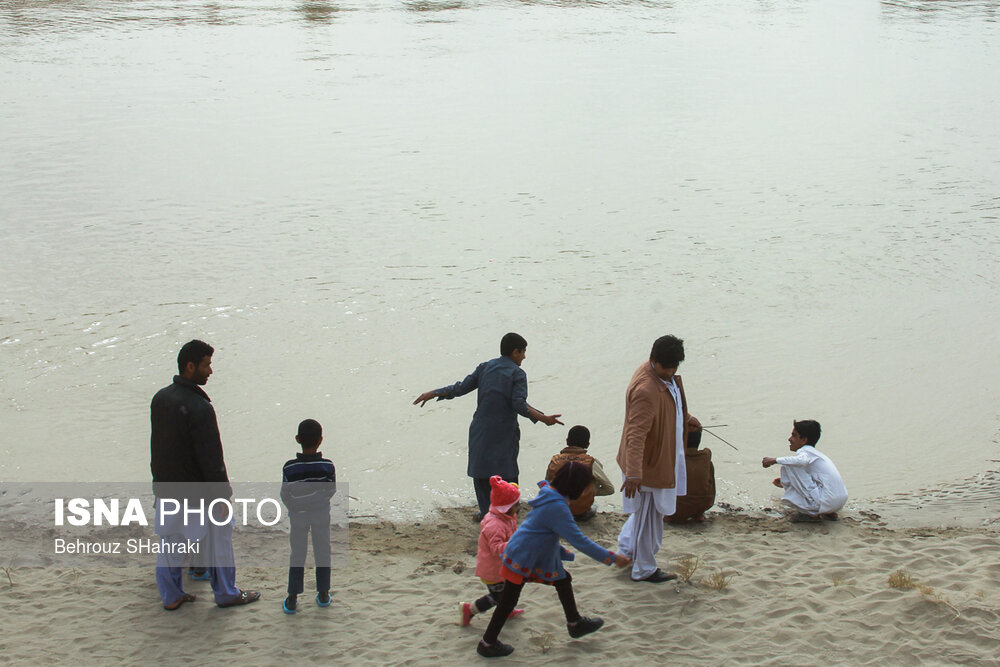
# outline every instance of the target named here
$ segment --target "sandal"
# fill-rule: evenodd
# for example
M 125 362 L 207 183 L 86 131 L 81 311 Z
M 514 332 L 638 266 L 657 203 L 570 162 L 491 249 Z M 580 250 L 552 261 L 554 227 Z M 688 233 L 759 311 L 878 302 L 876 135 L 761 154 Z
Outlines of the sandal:
M 223 603 L 217 603 L 217 607 L 231 607 L 249 604 L 260 599 L 261 595 L 259 592 L 250 590 L 241 590 L 237 598 L 229 602 Z
M 170 605 L 164 605 L 164 609 L 170 611 L 174 611 L 178 609 L 186 602 L 192 602 L 196 600 L 196 596 L 189 594 L 185 594 L 180 598 L 176 601 Z

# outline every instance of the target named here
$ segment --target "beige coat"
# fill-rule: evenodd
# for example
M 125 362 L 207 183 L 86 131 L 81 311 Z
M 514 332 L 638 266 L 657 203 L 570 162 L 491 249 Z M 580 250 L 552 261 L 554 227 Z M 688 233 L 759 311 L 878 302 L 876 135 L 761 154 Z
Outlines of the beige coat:
M 676 408 L 670 392 L 653 370 L 650 362 L 646 361 L 635 372 L 627 390 L 625 418 L 619 451 L 616 459 L 626 478 L 641 477 L 641 485 L 653 488 L 675 488 L 676 432 Z M 682 381 L 680 375 L 674 375 L 675 380 L 680 391 L 683 417 L 686 427 L 689 417 Z

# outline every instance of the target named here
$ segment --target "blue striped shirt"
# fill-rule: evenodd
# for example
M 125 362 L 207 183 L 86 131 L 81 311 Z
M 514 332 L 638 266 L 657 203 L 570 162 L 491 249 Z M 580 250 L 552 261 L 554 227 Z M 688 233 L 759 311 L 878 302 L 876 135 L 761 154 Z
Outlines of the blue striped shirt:
M 291 512 L 302 512 L 329 507 L 330 500 L 336 492 L 336 476 L 335 467 L 331 460 L 323 458 L 321 451 L 311 454 L 298 453 L 296 458 L 288 461 L 283 465 L 281 499 Z

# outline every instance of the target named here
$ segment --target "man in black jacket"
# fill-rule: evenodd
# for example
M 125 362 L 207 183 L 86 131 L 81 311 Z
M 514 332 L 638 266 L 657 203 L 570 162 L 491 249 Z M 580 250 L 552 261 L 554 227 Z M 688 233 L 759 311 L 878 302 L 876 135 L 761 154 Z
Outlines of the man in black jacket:
M 173 383 L 157 392 L 151 403 L 151 469 L 158 510 L 162 498 L 183 498 L 189 501 L 209 501 L 215 498 L 230 499 L 232 495 L 215 412 L 210 399 L 202 388 L 212 373 L 211 363 L 214 348 L 199 340 L 192 340 L 182 347 L 177 359 L 179 375 L 174 376 Z M 260 598 L 259 592 L 241 590 L 235 586 L 235 567 L 232 540 L 233 521 L 221 526 L 210 520 L 195 521 L 190 526 L 191 516 L 182 512 L 174 516 L 157 515 L 157 531 L 163 545 L 194 539 L 200 541 L 199 554 L 210 564 L 209 573 L 215 601 L 220 606 L 225 607 L 251 603 Z M 174 610 L 195 597 L 182 591 L 182 564 L 186 554 L 164 547 L 158 555 L 156 578 L 164 609 Z

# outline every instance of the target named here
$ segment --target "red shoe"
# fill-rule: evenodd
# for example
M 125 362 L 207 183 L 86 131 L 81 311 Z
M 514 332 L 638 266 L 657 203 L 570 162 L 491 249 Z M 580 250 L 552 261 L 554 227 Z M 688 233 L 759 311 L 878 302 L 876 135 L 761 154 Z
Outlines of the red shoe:
M 524 614 L 525 609 L 520 609 L 516 608 L 509 614 L 508 619 L 512 619 L 521 615 Z
M 469 626 L 474 615 L 470 603 L 461 603 L 460 606 L 461 622 L 461 626 L 464 627 Z

